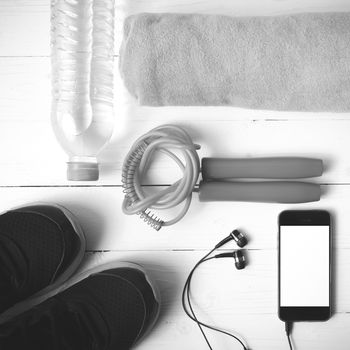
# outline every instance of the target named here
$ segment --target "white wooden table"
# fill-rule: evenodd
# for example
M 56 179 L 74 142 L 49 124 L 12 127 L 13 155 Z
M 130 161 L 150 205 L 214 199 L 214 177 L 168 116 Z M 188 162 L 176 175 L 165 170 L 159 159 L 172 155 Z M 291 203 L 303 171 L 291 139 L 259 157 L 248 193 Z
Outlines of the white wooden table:
M 154 126 L 170 122 L 186 127 L 196 142 L 202 145 L 201 156 L 221 156 L 234 157 L 283 155 L 322 157 L 328 166 L 325 175 L 319 180 L 325 193 L 323 199 L 317 204 L 296 205 L 292 208 L 322 208 L 332 211 L 335 221 L 334 248 L 336 269 L 334 315 L 329 322 L 296 324 L 293 334 L 297 349 L 350 349 L 350 343 L 350 156 L 350 114 L 313 114 L 242 110 L 234 108 L 141 108 L 126 94 L 116 68 L 116 130 L 112 141 L 100 157 L 102 164 L 100 181 L 95 183 L 71 183 L 66 181 L 66 157 L 54 137 L 50 124 L 49 0 L 0 0 L 0 210 L 33 201 L 57 202 L 70 208 L 80 220 L 87 236 L 89 263 L 99 263 L 106 260 L 129 260 L 141 263 L 151 272 L 159 283 L 163 302 L 160 320 L 151 335 L 138 345 L 137 349 L 205 349 L 205 344 L 196 325 L 187 318 L 181 308 L 180 299 L 183 284 L 190 269 L 201 256 L 234 228 L 239 228 L 249 235 L 249 266 L 243 271 L 235 271 L 232 260 L 213 261 L 203 266 L 194 278 L 193 289 L 199 315 L 205 320 L 225 329 L 237 331 L 245 338 L 252 349 L 262 350 L 287 349 L 284 327 L 277 316 L 277 217 L 280 211 L 292 207 L 284 205 L 228 203 L 199 203 L 196 194 L 188 214 L 178 225 L 156 232 L 149 228 L 137 217 L 125 217 L 122 213 L 121 166 L 124 155 L 134 139 Z M 265 15 L 312 11 L 350 11 L 350 0 L 117 0 L 117 36 L 116 67 L 123 18 L 127 15 L 140 12 L 195 12 L 234 15 Z M 151 171 L 152 182 L 161 185 L 174 181 L 179 175 L 173 164 L 161 159 Z M 209 334 L 216 349 L 241 349 L 233 340 L 217 334 Z

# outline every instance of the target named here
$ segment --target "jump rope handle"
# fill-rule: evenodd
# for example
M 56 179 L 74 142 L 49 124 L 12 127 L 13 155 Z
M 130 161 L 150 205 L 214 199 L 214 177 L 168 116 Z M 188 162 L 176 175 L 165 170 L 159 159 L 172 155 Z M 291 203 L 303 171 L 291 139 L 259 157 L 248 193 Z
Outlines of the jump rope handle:
M 317 177 L 322 175 L 323 171 L 323 164 L 322 160 L 309 158 L 293 157 L 277 158 L 261 158 L 239 159 L 217 158 L 202 158 L 202 176 L 204 181 L 213 180 L 221 180 L 239 178 L 281 179 L 291 179 Z
M 321 196 L 321 190 L 320 185 L 312 183 L 280 181 L 248 182 L 234 182 L 210 181 L 208 182 L 201 182 L 199 188 L 199 200 L 203 202 L 216 201 L 235 201 L 254 202 L 277 203 L 304 203 L 308 202 L 319 201 Z

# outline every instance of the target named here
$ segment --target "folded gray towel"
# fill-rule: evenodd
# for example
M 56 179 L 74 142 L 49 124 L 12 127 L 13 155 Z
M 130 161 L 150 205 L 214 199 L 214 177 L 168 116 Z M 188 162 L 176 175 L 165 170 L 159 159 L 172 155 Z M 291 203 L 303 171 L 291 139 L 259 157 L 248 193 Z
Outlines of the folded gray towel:
M 249 17 L 239 18 L 214 15 L 184 14 L 141 14 L 128 17 L 125 22 L 124 39 L 121 49 L 120 70 L 128 90 L 143 105 L 159 106 L 168 105 L 228 105 L 246 108 L 302 111 L 330 111 L 343 112 L 350 111 L 350 13 L 316 13 L 271 17 Z

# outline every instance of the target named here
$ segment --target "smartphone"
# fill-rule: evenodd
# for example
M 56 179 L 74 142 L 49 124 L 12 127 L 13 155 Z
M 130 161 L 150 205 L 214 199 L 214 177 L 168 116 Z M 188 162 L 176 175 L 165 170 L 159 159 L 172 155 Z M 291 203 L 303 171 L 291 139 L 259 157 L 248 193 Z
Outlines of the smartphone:
M 329 319 L 331 315 L 331 222 L 330 214 L 326 211 L 320 210 L 308 210 L 304 211 L 294 210 L 284 211 L 279 215 L 279 242 L 278 246 L 279 256 L 279 311 L 278 309 L 279 318 L 283 321 L 324 321 Z

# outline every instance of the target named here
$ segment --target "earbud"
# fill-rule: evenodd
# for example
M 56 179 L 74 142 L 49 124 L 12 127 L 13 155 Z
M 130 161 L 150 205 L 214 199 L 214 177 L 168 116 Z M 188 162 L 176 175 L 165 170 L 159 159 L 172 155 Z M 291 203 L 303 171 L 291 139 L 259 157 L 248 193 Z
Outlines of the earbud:
M 248 243 L 247 238 L 239 231 L 235 229 L 225 238 L 221 241 L 215 246 L 216 248 L 217 249 L 229 242 L 229 241 L 234 240 L 239 247 L 242 248 Z
M 242 248 L 248 243 L 247 239 L 240 231 L 236 230 L 235 230 L 231 232 L 230 235 L 232 238 L 240 248 Z
M 215 247 L 217 249 L 229 242 L 229 241 L 234 240 L 239 247 L 242 248 L 248 243 L 247 239 L 241 232 L 236 229 L 235 228 L 228 236 L 218 243 Z M 217 254 L 219 255 L 215 255 L 215 258 L 219 258 L 230 257 L 234 258 L 236 268 L 239 270 L 244 269 L 246 265 L 246 260 L 244 254 L 242 250 L 237 250 L 232 252 Z
M 244 269 L 246 265 L 246 261 L 245 256 L 242 251 L 243 250 L 238 250 L 233 253 L 233 257 L 235 262 L 235 265 L 238 270 L 243 269 Z
M 236 251 L 215 255 L 215 258 L 221 258 L 230 257 L 234 258 L 236 268 L 239 270 L 244 269 L 246 265 L 246 260 L 244 254 L 242 250 L 236 250 Z

